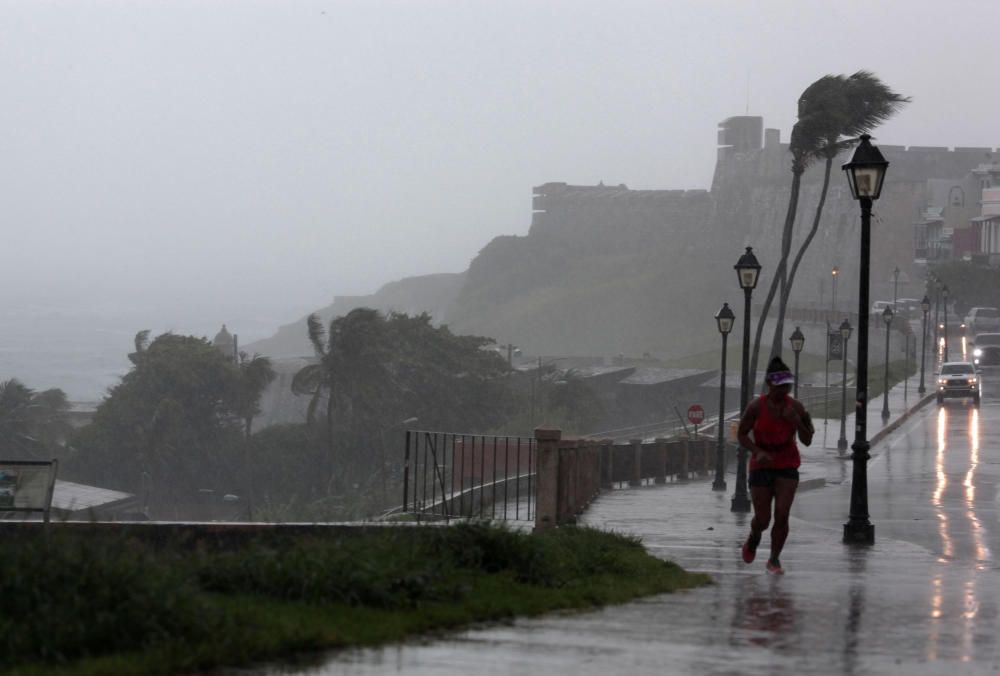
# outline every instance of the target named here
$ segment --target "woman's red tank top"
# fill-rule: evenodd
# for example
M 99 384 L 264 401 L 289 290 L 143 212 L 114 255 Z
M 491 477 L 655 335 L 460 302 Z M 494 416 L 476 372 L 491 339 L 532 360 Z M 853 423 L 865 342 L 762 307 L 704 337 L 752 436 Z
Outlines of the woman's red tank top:
M 779 417 L 770 411 L 766 394 L 760 396 L 758 414 L 753 427 L 754 443 L 763 450 L 771 453 L 773 459 L 771 463 L 764 465 L 759 464 L 752 456 L 749 463 L 749 471 L 766 468 L 781 469 L 791 469 L 800 467 L 801 460 L 795 437 L 796 431 L 794 423 L 788 419 Z M 787 395 L 781 403 L 783 407 L 792 407 L 792 400 Z

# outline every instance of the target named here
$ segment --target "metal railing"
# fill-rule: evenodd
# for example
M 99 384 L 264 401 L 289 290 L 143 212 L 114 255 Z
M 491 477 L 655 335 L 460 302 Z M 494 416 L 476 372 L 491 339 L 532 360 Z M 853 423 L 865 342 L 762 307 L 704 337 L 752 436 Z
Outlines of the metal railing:
M 533 438 L 407 430 L 405 440 L 402 512 L 413 514 L 419 519 L 483 518 L 506 520 L 533 520 L 535 505 L 535 486 L 536 444 Z

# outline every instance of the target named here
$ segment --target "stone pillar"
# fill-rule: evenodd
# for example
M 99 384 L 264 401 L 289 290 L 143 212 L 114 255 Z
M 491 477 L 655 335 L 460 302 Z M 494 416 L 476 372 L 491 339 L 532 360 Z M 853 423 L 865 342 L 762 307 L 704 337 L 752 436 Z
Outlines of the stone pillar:
M 559 524 L 559 461 L 561 430 L 537 428 L 535 432 L 536 446 L 536 516 L 535 531 L 554 527 Z
M 599 441 L 600 465 L 599 487 L 603 490 L 610 490 L 613 488 L 612 475 L 613 441 L 609 439 Z
M 641 464 L 642 448 L 642 439 L 631 439 L 630 443 L 632 447 L 632 475 L 629 484 L 631 487 L 640 486 L 642 483 Z
M 656 451 L 656 469 L 654 481 L 657 484 L 666 484 L 667 452 L 666 439 L 659 437 L 655 439 Z
M 577 510 L 577 505 L 575 468 L 577 451 L 575 444 L 566 440 L 559 442 L 559 464 L 558 468 L 559 478 L 559 504 L 557 512 L 557 523 L 560 524 L 568 522 L 572 523 Z

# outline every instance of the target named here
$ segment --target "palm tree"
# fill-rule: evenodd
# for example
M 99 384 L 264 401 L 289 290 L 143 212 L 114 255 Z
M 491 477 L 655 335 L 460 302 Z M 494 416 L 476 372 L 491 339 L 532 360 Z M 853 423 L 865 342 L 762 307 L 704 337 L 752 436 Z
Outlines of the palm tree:
M 260 399 L 265 389 L 277 376 L 269 358 L 256 354 L 250 357 L 244 352 L 239 352 L 237 363 L 238 372 L 234 410 L 240 417 L 244 427 L 243 458 L 246 485 L 248 517 L 253 520 L 254 493 L 249 458 L 249 452 L 253 418 L 260 413 Z
M 823 95 L 836 92 L 819 93 L 815 96 L 809 96 L 812 102 L 811 107 L 825 113 L 823 117 L 830 123 L 825 129 L 816 154 L 825 161 L 823 185 L 811 228 L 796 255 L 788 274 L 788 281 L 779 308 L 778 322 L 771 354 L 775 354 L 773 345 L 780 344 L 789 294 L 797 271 L 803 257 L 818 230 L 830 180 L 833 163 L 837 156 L 855 145 L 860 135 L 888 119 L 911 100 L 892 91 L 873 74 L 866 71 L 858 71 L 846 79 L 840 88 L 844 91 L 842 96 Z M 808 88 L 804 96 L 810 95 Z
M 240 352 L 237 363 L 238 373 L 236 398 L 234 408 L 243 423 L 245 439 L 251 438 L 253 418 L 260 413 L 260 399 L 267 386 L 277 377 L 270 358 L 256 354 L 250 357 L 244 352 Z
M 335 437 L 335 412 L 339 403 L 349 419 L 357 407 L 369 407 L 376 397 L 371 389 L 387 381 L 377 375 L 384 375 L 383 345 L 385 320 L 377 311 L 369 308 L 357 308 L 346 315 L 331 321 L 328 330 L 323 327 L 317 315 L 313 314 L 307 318 L 308 335 L 316 356 L 316 362 L 300 369 L 292 379 L 293 393 L 311 396 L 307 411 L 307 423 L 315 423 L 318 407 L 325 401 L 326 407 L 325 421 L 328 451 L 329 475 L 333 481 Z
M 58 389 L 51 389 L 38 393 L 15 379 L 0 382 L 0 455 L 9 459 L 49 459 L 58 444 L 64 441 L 70 430 L 66 415 L 69 405 L 64 393 Z
M 779 310 L 771 347 L 771 356 L 780 355 L 787 303 L 798 267 L 818 229 L 828 190 L 833 162 L 838 154 L 851 147 L 859 136 L 890 118 L 911 100 L 893 91 L 871 72 L 861 70 L 848 77 L 841 75 L 825 75 L 808 87 L 798 100 L 798 121 L 793 128 L 791 140 L 793 183 L 782 238 L 781 258 L 758 322 L 750 371 L 750 382 L 754 381 L 763 325 L 776 292 L 780 286 Z M 797 252 L 790 269 L 788 265 L 802 173 L 815 158 L 825 160 L 824 179 L 812 226 Z

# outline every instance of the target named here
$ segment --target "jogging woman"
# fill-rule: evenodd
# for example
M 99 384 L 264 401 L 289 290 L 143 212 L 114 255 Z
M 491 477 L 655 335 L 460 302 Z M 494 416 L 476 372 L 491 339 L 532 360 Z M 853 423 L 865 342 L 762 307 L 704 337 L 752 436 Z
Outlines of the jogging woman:
M 788 535 L 790 510 L 798 487 L 800 459 L 796 436 L 807 446 L 811 444 L 814 432 L 810 416 L 801 403 L 788 395 L 794 379 L 789 369 L 779 357 L 775 357 L 768 365 L 766 377 L 767 392 L 750 402 L 740 421 L 738 436 L 739 444 L 750 453 L 748 481 L 754 513 L 751 523 L 751 532 L 742 547 L 742 557 L 745 563 L 753 562 L 763 533 L 769 526 L 772 516 L 772 502 L 774 523 L 771 529 L 770 556 L 766 565 L 766 571 L 780 575 L 784 572 L 779 558 Z

